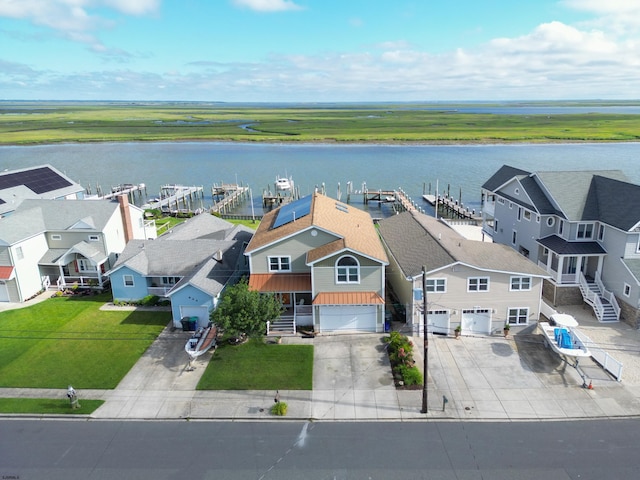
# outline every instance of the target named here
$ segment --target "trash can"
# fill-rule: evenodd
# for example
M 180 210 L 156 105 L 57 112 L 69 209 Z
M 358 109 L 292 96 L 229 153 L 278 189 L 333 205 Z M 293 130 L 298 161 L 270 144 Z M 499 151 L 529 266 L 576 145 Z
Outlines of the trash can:
M 198 317 L 193 316 L 189 318 L 189 330 L 191 331 L 195 331 L 197 327 Z
M 180 322 L 182 326 L 182 330 L 185 331 L 189 331 L 189 319 L 185 317 L 180 320 Z

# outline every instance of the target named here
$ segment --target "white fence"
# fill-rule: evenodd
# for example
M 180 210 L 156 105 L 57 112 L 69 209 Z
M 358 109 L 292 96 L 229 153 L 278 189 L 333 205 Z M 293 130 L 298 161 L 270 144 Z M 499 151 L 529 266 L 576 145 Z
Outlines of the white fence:
M 585 334 L 577 329 L 573 329 L 573 331 L 577 337 L 589 350 L 593 359 L 606 371 L 610 373 L 618 382 L 622 380 L 623 363 L 615 359 L 608 353 L 596 344 Z M 548 318 L 557 313 L 553 308 L 544 302 L 542 302 L 541 309 L 541 314 Z

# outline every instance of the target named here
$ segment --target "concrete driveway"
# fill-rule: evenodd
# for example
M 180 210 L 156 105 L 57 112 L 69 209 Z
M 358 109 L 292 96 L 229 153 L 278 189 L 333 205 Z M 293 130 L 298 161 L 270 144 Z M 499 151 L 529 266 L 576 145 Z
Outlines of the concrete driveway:
M 314 339 L 314 372 L 313 377 L 312 418 L 320 420 L 362 419 L 389 419 L 398 417 L 399 403 L 382 334 L 339 334 L 341 335 L 319 336 Z

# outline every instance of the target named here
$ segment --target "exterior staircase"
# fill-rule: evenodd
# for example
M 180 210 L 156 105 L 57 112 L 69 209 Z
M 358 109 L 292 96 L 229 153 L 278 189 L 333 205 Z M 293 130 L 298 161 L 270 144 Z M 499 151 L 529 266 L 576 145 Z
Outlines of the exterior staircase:
M 296 324 L 295 320 L 293 316 L 281 316 L 279 319 L 273 320 L 267 322 L 267 336 L 288 336 L 296 334 Z
M 592 307 L 599 322 L 619 322 L 620 309 L 616 299 L 612 292 L 607 291 L 600 280 L 588 281 L 581 273 L 580 278 L 580 288 L 584 301 Z

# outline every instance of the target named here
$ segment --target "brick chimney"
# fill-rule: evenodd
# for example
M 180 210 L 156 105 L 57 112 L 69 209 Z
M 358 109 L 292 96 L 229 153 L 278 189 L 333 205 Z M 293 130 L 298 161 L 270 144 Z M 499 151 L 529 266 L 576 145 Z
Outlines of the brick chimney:
M 134 238 L 134 236 L 129 205 L 128 198 L 129 197 L 125 194 L 118 196 L 118 200 L 124 229 L 125 239 L 127 243 Z

